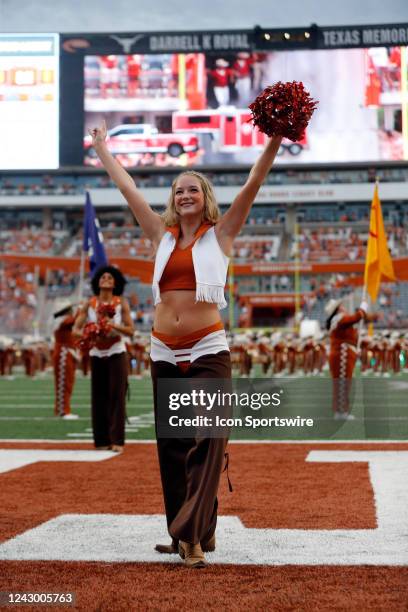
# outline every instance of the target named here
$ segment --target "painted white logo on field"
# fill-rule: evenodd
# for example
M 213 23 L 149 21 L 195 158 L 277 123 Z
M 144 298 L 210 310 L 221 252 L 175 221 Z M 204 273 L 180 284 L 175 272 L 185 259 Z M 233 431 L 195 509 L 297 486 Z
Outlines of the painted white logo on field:
M 0 473 L 4 473 L 32 464 L 39 462 L 94 462 L 109 459 L 117 455 L 109 451 L 100 451 L 86 450 L 82 451 L 76 450 L 41 450 L 23 449 L 19 450 L 9 449 L 0 449 Z
M 408 488 L 408 451 L 329 451 L 312 451 L 306 460 L 313 462 L 368 462 L 375 500 L 378 525 L 376 529 L 358 530 L 250 529 L 245 527 L 237 517 L 220 517 L 217 530 L 217 551 L 207 556 L 210 562 L 228 564 L 279 565 L 408 565 Z M 20 535 L 0 545 L 0 560 L 53 560 L 76 561 L 132 562 L 180 562 L 177 556 L 160 555 L 154 551 L 154 545 L 165 536 L 165 517 L 160 515 L 62 515 Z

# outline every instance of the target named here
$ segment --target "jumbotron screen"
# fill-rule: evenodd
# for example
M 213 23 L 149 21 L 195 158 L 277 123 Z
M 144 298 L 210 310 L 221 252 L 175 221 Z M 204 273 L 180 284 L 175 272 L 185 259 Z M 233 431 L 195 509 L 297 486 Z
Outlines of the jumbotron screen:
M 88 130 L 105 118 L 109 129 L 108 146 L 125 167 L 149 165 L 182 166 L 209 164 L 245 164 L 254 162 L 265 137 L 251 128 L 248 105 L 265 87 L 278 81 L 302 81 L 319 105 L 302 140 L 296 144 L 284 139 L 277 162 L 282 164 L 356 162 L 403 159 L 402 108 L 401 53 L 407 51 L 398 46 L 354 49 L 226 53 L 218 56 L 199 53 L 90 56 L 85 56 L 85 127 L 84 140 L 85 164 L 98 166 L 99 162 L 91 146 Z
M 55 34 L 1 34 L 0 42 L 0 169 L 54 169 L 59 167 L 59 37 Z

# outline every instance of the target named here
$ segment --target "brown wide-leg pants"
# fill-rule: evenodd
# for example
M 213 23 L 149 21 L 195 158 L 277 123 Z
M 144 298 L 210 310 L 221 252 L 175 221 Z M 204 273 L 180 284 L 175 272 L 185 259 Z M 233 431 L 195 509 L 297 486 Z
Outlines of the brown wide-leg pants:
M 224 456 L 227 443 L 227 438 L 194 438 L 172 439 L 157 438 L 157 445 L 168 530 L 174 541 L 180 540 L 194 544 L 209 540 L 215 532 L 217 519 L 217 492 L 224 461 Z M 162 361 L 151 362 L 151 367 L 157 435 L 158 408 L 157 401 L 157 386 L 160 378 L 187 378 L 191 379 L 208 378 L 231 379 L 231 367 L 230 352 L 222 351 L 217 354 L 203 356 L 194 361 L 184 374 L 178 366 Z
M 124 446 L 127 380 L 127 353 L 123 352 L 105 358 L 91 357 L 91 392 L 92 420 L 94 443 L 96 447 L 115 445 Z

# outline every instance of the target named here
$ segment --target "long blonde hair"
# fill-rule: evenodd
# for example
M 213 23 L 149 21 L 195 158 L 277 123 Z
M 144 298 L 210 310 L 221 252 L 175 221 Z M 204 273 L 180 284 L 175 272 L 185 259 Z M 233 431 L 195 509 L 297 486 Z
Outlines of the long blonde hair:
M 179 218 L 175 208 L 175 200 L 176 184 L 180 177 L 187 176 L 191 176 L 197 179 L 201 186 L 204 196 L 204 200 L 203 221 L 208 221 L 212 223 L 216 223 L 220 219 L 221 215 L 215 196 L 213 186 L 206 176 L 198 172 L 191 170 L 182 173 L 175 178 L 171 187 L 171 193 L 169 197 L 166 209 L 162 215 L 165 225 L 169 227 L 175 225 L 179 222 Z

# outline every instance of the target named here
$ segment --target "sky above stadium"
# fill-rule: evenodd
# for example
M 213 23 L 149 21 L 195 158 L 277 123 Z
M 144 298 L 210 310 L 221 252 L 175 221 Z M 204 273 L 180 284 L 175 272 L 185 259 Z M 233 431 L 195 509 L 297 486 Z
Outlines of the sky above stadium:
M 321 25 L 352 25 L 408 22 L 408 0 L 342 0 L 338 2 L 318 0 L 257 0 L 250 2 L 239 0 L 198 0 L 194 1 L 182 0 L 100 0 L 48 0 L 0 0 L 0 32 L 59 32 L 148 31 L 251 28 L 256 25 L 274 28 L 304 26 L 314 23 Z

